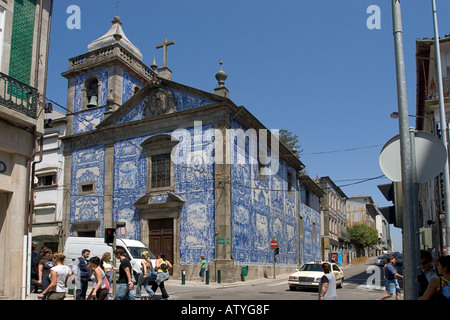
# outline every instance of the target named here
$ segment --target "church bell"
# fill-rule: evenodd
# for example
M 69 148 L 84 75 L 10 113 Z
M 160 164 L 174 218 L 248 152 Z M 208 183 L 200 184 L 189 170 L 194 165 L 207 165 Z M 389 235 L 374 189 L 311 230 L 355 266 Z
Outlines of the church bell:
M 91 96 L 87 105 L 87 107 L 93 107 L 97 106 L 97 97 L 98 96 L 95 95 Z

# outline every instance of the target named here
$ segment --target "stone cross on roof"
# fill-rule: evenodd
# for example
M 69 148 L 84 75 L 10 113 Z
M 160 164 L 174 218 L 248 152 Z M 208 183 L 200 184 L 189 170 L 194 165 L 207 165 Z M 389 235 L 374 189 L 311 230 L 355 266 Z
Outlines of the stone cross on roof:
M 167 37 L 166 39 L 165 37 L 163 43 L 156 46 L 157 49 L 163 48 L 163 67 L 167 67 L 167 47 L 170 45 L 172 45 L 176 43 L 173 41 L 167 41 Z

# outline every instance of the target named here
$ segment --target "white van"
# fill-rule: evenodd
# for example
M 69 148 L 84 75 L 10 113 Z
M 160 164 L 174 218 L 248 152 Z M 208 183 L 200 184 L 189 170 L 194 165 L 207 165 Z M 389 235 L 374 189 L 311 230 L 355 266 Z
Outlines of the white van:
M 66 258 L 64 264 L 70 267 L 73 265 L 73 261 L 80 257 L 83 250 L 86 249 L 90 250 L 90 257 L 96 256 L 102 259 L 102 255 L 106 252 L 110 252 L 113 259 L 112 247 L 104 242 L 104 238 L 84 237 L 68 237 L 66 240 L 63 252 Z M 142 262 L 141 254 L 144 250 L 149 252 L 149 256 L 153 266 L 155 266 L 156 257 L 154 255 L 149 249 L 147 249 L 143 243 L 137 240 L 125 239 L 116 239 L 116 248 L 123 248 L 125 251 L 125 255 L 130 261 L 133 268 L 138 274 L 141 273 L 141 260 Z M 121 262 L 117 259 L 117 268 Z

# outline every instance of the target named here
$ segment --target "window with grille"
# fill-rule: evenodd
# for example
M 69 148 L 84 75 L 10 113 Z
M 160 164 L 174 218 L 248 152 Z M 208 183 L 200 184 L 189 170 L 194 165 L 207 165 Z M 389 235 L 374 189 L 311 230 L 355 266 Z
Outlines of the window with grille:
M 168 154 L 163 154 L 151 156 L 151 188 L 155 188 L 168 187 L 171 185 L 171 162 L 170 153 Z
M 95 194 L 95 182 L 86 182 L 84 183 L 80 183 L 79 186 L 79 195 Z

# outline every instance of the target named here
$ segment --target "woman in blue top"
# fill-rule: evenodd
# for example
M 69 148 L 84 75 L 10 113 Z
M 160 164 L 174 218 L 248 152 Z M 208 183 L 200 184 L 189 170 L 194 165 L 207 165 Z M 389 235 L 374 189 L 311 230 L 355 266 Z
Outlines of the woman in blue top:
M 385 272 L 385 285 L 387 294 L 378 299 L 378 300 L 382 300 L 390 298 L 395 292 L 396 296 L 396 300 L 400 300 L 400 288 L 398 283 L 397 278 L 399 278 L 403 279 L 403 276 L 398 273 L 396 267 L 395 269 L 396 258 L 395 256 L 391 256 L 387 258 L 387 262 L 384 268 Z

